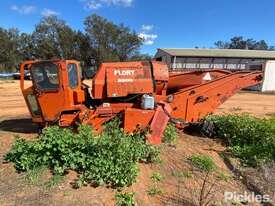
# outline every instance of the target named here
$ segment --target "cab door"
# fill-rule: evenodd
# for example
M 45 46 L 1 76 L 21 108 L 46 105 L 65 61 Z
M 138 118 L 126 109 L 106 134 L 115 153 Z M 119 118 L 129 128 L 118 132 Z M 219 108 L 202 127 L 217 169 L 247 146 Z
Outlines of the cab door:
M 67 75 L 65 75 L 64 79 L 66 83 L 64 85 L 66 92 L 66 101 L 67 107 L 66 105 L 67 110 L 74 110 L 76 106 L 84 102 L 85 100 L 84 92 L 81 87 L 81 69 L 79 63 L 76 61 L 71 60 L 67 60 L 66 63 L 66 72 L 63 73 Z M 67 80 L 66 78 L 67 76 Z
M 46 61 L 44 62 L 40 62 L 34 63 L 31 67 L 31 73 L 33 84 L 34 90 L 34 94 L 38 102 L 42 115 L 43 119 L 48 122 L 53 122 L 57 121 L 61 112 L 63 111 L 65 102 L 64 95 L 64 89 L 62 86 L 62 72 L 61 70 L 62 66 L 62 62 L 54 62 Z
M 32 121 L 37 123 L 41 123 L 43 122 L 41 114 L 41 110 L 39 106 L 35 95 L 34 94 L 34 89 L 33 85 L 31 81 L 25 81 L 25 75 L 27 70 L 29 72 L 31 65 L 37 61 L 26 61 L 22 63 L 20 65 L 20 87 L 26 103 L 30 113 L 31 117 L 32 117 Z

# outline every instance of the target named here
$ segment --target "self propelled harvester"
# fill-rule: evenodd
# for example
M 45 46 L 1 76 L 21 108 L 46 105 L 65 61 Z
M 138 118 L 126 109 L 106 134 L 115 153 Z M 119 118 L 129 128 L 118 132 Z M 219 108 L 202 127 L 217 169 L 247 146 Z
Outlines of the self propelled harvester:
M 166 126 L 169 120 L 174 122 L 180 125 L 198 121 L 215 110 L 221 104 L 241 89 L 261 83 L 262 79 L 262 71 L 241 71 L 232 73 L 224 70 L 213 70 L 195 71 L 176 73 L 170 73 L 167 65 L 161 62 L 153 61 L 102 63 L 89 86 L 83 82 L 80 64 L 78 61 L 70 60 L 51 60 L 47 61 L 27 61 L 22 63 L 20 67 L 21 75 L 20 83 L 21 89 L 28 107 L 33 121 L 43 127 L 56 124 L 62 127 L 76 126 L 80 124 L 87 124 L 99 131 L 102 129 L 102 125 L 116 116 L 120 116 L 123 126 L 125 132 L 133 132 L 138 129 L 143 129 L 148 128 L 150 132 L 147 138 L 148 143 L 155 144 L 161 143 L 161 139 Z M 24 78 L 24 74 L 26 70 L 30 71 L 32 84 L 27 87 Z

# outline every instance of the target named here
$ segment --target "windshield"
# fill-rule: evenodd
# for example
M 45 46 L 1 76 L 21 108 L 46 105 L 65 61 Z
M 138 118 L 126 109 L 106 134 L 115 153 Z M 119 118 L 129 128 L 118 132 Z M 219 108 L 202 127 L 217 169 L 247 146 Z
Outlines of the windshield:
M 32 77 L 34 82 L 38 89 L 43 90 L 58 90 L 59 86 L 58 72 L 58 68 L 57 65 L 50 62 L 45 62 L 41 63 L 37 63 L 32 65 L 31 70 Z

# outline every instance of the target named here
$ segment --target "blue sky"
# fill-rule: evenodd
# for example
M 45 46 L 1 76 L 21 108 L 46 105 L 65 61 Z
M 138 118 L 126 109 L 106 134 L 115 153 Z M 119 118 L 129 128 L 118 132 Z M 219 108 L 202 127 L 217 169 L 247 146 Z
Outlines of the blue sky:
M 203 47 L 211 47 L 216 40 L 227 40 L 233 36 L 238 35 L 253 38 L 257 40 L 264 39 L 271 45 L 275 45 L 275 0 L 172 0 L 168 1 L 160 0 L 43 0 L 1 0 L 0 15 L 0 26 L 5 28 L 16 27 L 25 32 L 31 32 L 36 24 L 42 16 L 55 14 L 67 21 L 68 24 L 75 29 L 83 30 L 83 21 L 85 17 L 93 13 L 103 16 L 116 23 L 123 23 L 136 31 L 140 36 L 144 38 L 146 44 L 142 48 L 142 52 L 147 53 L 154 54 L 157 48 L 166 47 L 177 48 L 182 47 L 191 48 L 196 46 Z

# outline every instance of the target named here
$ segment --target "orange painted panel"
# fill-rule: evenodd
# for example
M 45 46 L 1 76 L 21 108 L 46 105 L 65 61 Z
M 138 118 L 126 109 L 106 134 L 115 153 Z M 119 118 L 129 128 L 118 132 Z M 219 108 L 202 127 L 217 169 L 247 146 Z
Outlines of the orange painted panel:
M 107 96 L 110 97 L 121 97 L 126 96 L 130 94 L 136 94 L 153 93 L 153 84 L 150 66 L 143 66 L 141 65 L 136 67 L 125 65 L 124 67 L 122 63 L 122 66 L 118 67 L 108 67 L 106 68 L 107 90 Z
M 152 119 L 155 112 L 155 110 L 145 110 L 132 108 L 128 108 L 125 110 L 124 119 L 124 128 L 125 132 L 132 132 L 139 128 L 140 129 L 145 129 L 149 124 Z
M 167 104 L 163 105 L 159 105 L 156 109 L 156 111 L 153 118 L 151 123 L 150 128 L 151 133 L 148 135 L 147 139 L 148 143 L 153 144 L 161 144 L 162 140 L 162 137 L 165 129 L 169 120 L 169 118 L 168 114 L 170 114 L 171 109 L 169 105 Z
M 157 81 L 166 81 L 164 82 L 168 81 L 169 77 L 168 67 L 167 64 L 161 62 L 153 61 L 152 60 L 153 71 L 154 79 Z
M 211 80 L 214 80 L 226 75 L 230 74 L 231 72 L 226 71 L 222 70 L 206 70 L 202 71 L 197 71 L 178 73 L 171 73 L 169 78 L 168 87 L 168 91 L 174 91 L 188 87 L 197 85 L 202 84 L 206 82 L 208 82 L 203 79 L 207 74 L 210 76 Z

